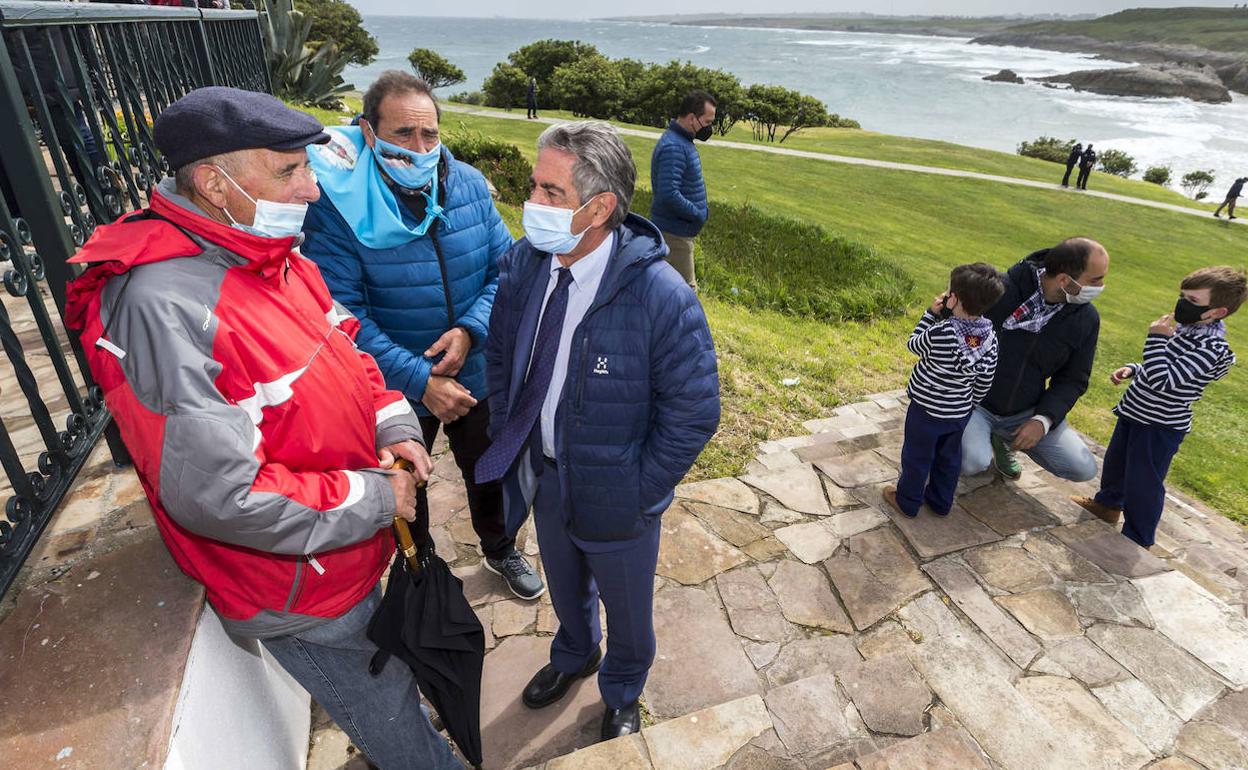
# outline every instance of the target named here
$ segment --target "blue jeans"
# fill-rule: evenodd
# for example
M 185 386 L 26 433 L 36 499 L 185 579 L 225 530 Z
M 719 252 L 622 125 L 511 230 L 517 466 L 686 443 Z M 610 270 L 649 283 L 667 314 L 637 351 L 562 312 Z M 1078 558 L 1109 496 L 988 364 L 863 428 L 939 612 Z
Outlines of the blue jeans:
M 1105 455 L 1100 490 L 1094 499 L 1103 505 L 1122 510 L 1124 515 L 1122 534 L 1143 547 L 1152 547 L 1165 501 L 1164 481 L 1171 462 L 1186 435 L 1184 431 L 1146 424 L 1119 417 Z
M 381 600 L 381 589 L 376 588 L 344 615 L 306 631 L 261 641 L 287 672 L 311 693 L 374 766 L 387 770 L 418 768 L 425 770 L 462 770 L 463 765 L 455 758 L 446 739 L 436 732 L 422 709 L 418 687 L 409 667 L 396 658 L 391 658 L 377 677 L 369 674 L 369 664 L 378 648 L 365 636 L 368 624 Z
M 932 417 L 920 406 L 912 401 L 908 408 L 905 424 L 900 476 L 896 489 L 897 502 L 907 516 L 916 516 L 925 502 L 934 513 L 947 516 L 952 507 L 956 491 L 961 460 L 961 440 L 969 416 L 951 420 Z
M 1061 478 L 1078 482 L 1087 481 L 1097 476 L 1096 458 L 1065 420 L 1057 424 L 1031 449 L 1024 453 L 1045 470 Z M 1010 416 L 998 416 L 977 405 L 963 434 L 962 455 L 962 475 L 973 475 L 988 470 L 994 458 L 989 437 L 994 434 L 1009 443 L 1018 428 L 1035 414 L 1032 409 Z

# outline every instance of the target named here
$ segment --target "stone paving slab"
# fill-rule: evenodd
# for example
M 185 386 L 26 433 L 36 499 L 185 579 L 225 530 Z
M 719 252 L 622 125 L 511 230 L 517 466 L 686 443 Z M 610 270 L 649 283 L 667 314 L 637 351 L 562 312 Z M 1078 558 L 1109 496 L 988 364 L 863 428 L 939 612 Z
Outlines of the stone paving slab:
M 663 515 L 661 540 L 657 571 L 659 575 L 687 585 L 701 584 L 722 572 L 744 563 L 749 559 L 746 555 L 708 531 L 698 518 L 689 513 L 682 504 L 675 504 Z
M 963 770 L 990 770 L 990 766 L 980 750 L 964 731 L 955 729 L 940 729 L 902 742 L 857 759 L 857 767 L 861 770 L 937 770 L 945 768 Z
M 1056 528 L 1050 532 L 1071 549 L 1110 574 L 1133 578 L 1156 574 L 1170 569 L 1166 562 L 1143 549 L 1098 519 L 1077 524 Z
M 1190 720 L 1198 711 L 1216 698 L 1224 690 L 1224 684 L 1198 661 L 1157 632 L 1152 630 L 1099 623 L 1088 630 L 1089 638 L 1118 661 L 1183 720 Z
M 823 562 L 857 629 L 863 630 L 897 609 L 906 600 L 930 588 L 930 584 L 925 578 L 896 535 L 888 529 L 877 529 L 849 538 L 844 550 Z
M 759 497 L 746 485 L 733 477 L 681 484 L 676 489 L 676 497 L 702 502 L 756 515 L 760 512 Z
M 960 497 L 959 504 L 974 517 L 1004 537 L 1025 531 L 1059 524 L 1058 520 L 1027 498 L 1018 494 L 1007 485 L 994 482 Z
M 926 564 L 924 568 L 950 598 L 984 634 L 1021 668 L 1026 668 L 1041 650 L 1040 646 L 1021 626 L 998 607 L 977 583 L 969 570 L 957 563 L 949 560 L 942 560 Z
M 855 489 L 855 495 L 864 502 L 885 513 L 902 534 L 921 559 L 925 560 L 999 540 L 1001 535 L 969 515 L 960 505 L 955 503 L 948 516 L 936 516 L 925 505 L 921 508 L 918 516 L 913 518 L 902 515 L 884 500 L 882 494 L 883 484 Z
M 1159 631 L 1238 687 L 1248 685 L 1248 619 L 1231 610 L 1185 576 L 1175 573 L 1168 573 L 1135 580 L 1145 603 L 1154 618 Z
M 727 701 L 759 693 L 760 685 L 753 667 L 716 602 L 705 590 L 673 586 L 655 595 L 654 610 L 658 652 L 646 685 L 645 697 L 652 713 L 659 718 L 673 718 Z
M 818 475 L 806 464 L 763 473 L 746 475 L 741 480 L 769 495 L 791 510 L 808 514 L 826 516 L 831 512 Z
M 1018 683 L 1017 688 L 1058 731 L 1064 757 L 1074 762 L 1076 766 L 1090 770 L 1132 770 L 1145 766 L 1154 756 L 1121 722 L 1112 717 L 1098 701 L 1082 687 L 1071 679 L 1049 676 L 1027 677 Z

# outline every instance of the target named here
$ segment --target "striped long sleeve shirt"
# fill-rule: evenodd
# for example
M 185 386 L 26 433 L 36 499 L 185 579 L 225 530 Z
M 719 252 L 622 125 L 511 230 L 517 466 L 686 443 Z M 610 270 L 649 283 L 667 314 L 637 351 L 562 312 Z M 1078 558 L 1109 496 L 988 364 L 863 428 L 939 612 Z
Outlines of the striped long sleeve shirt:
M 989 324 L 984 334 L 960 335 L 951 319 L 941 320 L 929 311 L 921 318 L 907 344 L 908 349 L 919 357 L 910 378 L 907 390 L 911 400 L 925 410 L 929 416 L 939 419 L 959 419 L 966 416 L 984 398 L 991 387 L 998 360 L 998 339 Z
M 1114 411 L 1118 415 L 1138 422 L 1188 432 L 1192 425 L 1192 405 L 1201 398 L 1206 385 L 1226 376 L 1236 359 L 1225 338 L 1224 326 L 1181 326 L 1173 336 L 1150 334 L 1145 341 L 1142 363 L 1127 364 L 1133 371 L 1133 379 Z

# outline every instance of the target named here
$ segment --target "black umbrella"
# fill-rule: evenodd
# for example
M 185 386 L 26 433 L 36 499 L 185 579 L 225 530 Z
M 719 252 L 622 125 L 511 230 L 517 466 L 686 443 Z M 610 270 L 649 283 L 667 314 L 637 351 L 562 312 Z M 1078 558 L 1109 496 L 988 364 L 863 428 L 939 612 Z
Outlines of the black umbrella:
M 395 517 L 394 528 L 398 547 L 383 600 L 370 622 L 367 636 L 380 648 L 371 665 L 372 674 L 378 674 L 392 654 L 410 666 L 421 691 L 440 716 L 447 731 L 466 759 L 476 768 L 483 762 L 480 726 L 480 697 L 484 650 L 484 630 L 463 594 L 462 582 L 452 574 L 445 561 L 436 555 L 430 535 L 427 513 L 416 522 L 416 540 L 405 520 Z M 409 471 L 412 466 L 400 459 L 395 466 Z

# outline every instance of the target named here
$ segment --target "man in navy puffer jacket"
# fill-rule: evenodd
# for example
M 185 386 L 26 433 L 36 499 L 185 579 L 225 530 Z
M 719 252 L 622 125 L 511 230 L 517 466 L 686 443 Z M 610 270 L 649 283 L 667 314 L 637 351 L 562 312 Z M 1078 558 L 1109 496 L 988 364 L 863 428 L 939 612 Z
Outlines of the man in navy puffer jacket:
M 427 84 L 407 72 L 392 70 L 383 73 L 366 94 L 360 127 L 331 130 L 331 143 L 309 153 L 325 194 L 308 210 L 302 253 L 317 263 L 333 296 L 360 320 L 357 346 L 374 357 L 390 388 L 403 392 L 417 410 L 427 446 L 431 447 L 440 427 L 446 432 L 454 458 L 464 476 L 471 518 L 489 569 L 504 576 L 514 595 L 533 600 L 545 592 L 543 583 L 504 528 L 501 485 L 475 483 L 473 467 L 488 445 L 489 405 L 485 397 L 484 350 L 498 277 L 496 260 L 513 241 L 495 207 L 485 179 L 475 168 L 455 160 L 439 141 L 439 109 Z M 427 497 L 423 487 L 418 493 L 418 509 L 427 516 Z
M 677 117 L 673 119 L 653 150 L 651 165 L 651 187 L 652 191 L 651 218 L 662 233 L 669 250 L 667 260 L 680 274 L 690 286 L 696 288 L 696 275 L 693 253 L 694 241 L 709 217 L 708 199 L 699 156 L 692 140 L 708 141 L 711 136 L 716 113 L 716 100 L 704 91 L 693 91 L 684 98 Z
M 706 318 L 694 293 L 663 259 L 665 252 L 659 231 L 649 221 L 628 212 L 637 175 L 631 156 L 615 130 L 603 122 L 552 125 L 539 139 L 533 193 L 524 210 L 525 237 L 499 260 L 500 277 L 486 350 L 493 443 L 476 468 L 480 478 L 503 478 L 508 531 L 517 532 L 532 505 L 538 541 L 560 629 L 552 641 L 550 663 L 534 675 L 521 696 L 527 707 L 540 708 L 559 700 L 576 680 L 599 671 L 598 684 L 606 706 L 601 731 L 603 741 L 639 730 L 638 700 L 655 653 L 651 602 L 662 518 L 674 491 L 718 426 L 720 411 L 716 357 Z M 605 607 L 609 632 L 605 659 L 600 653 L 599 598 Z

